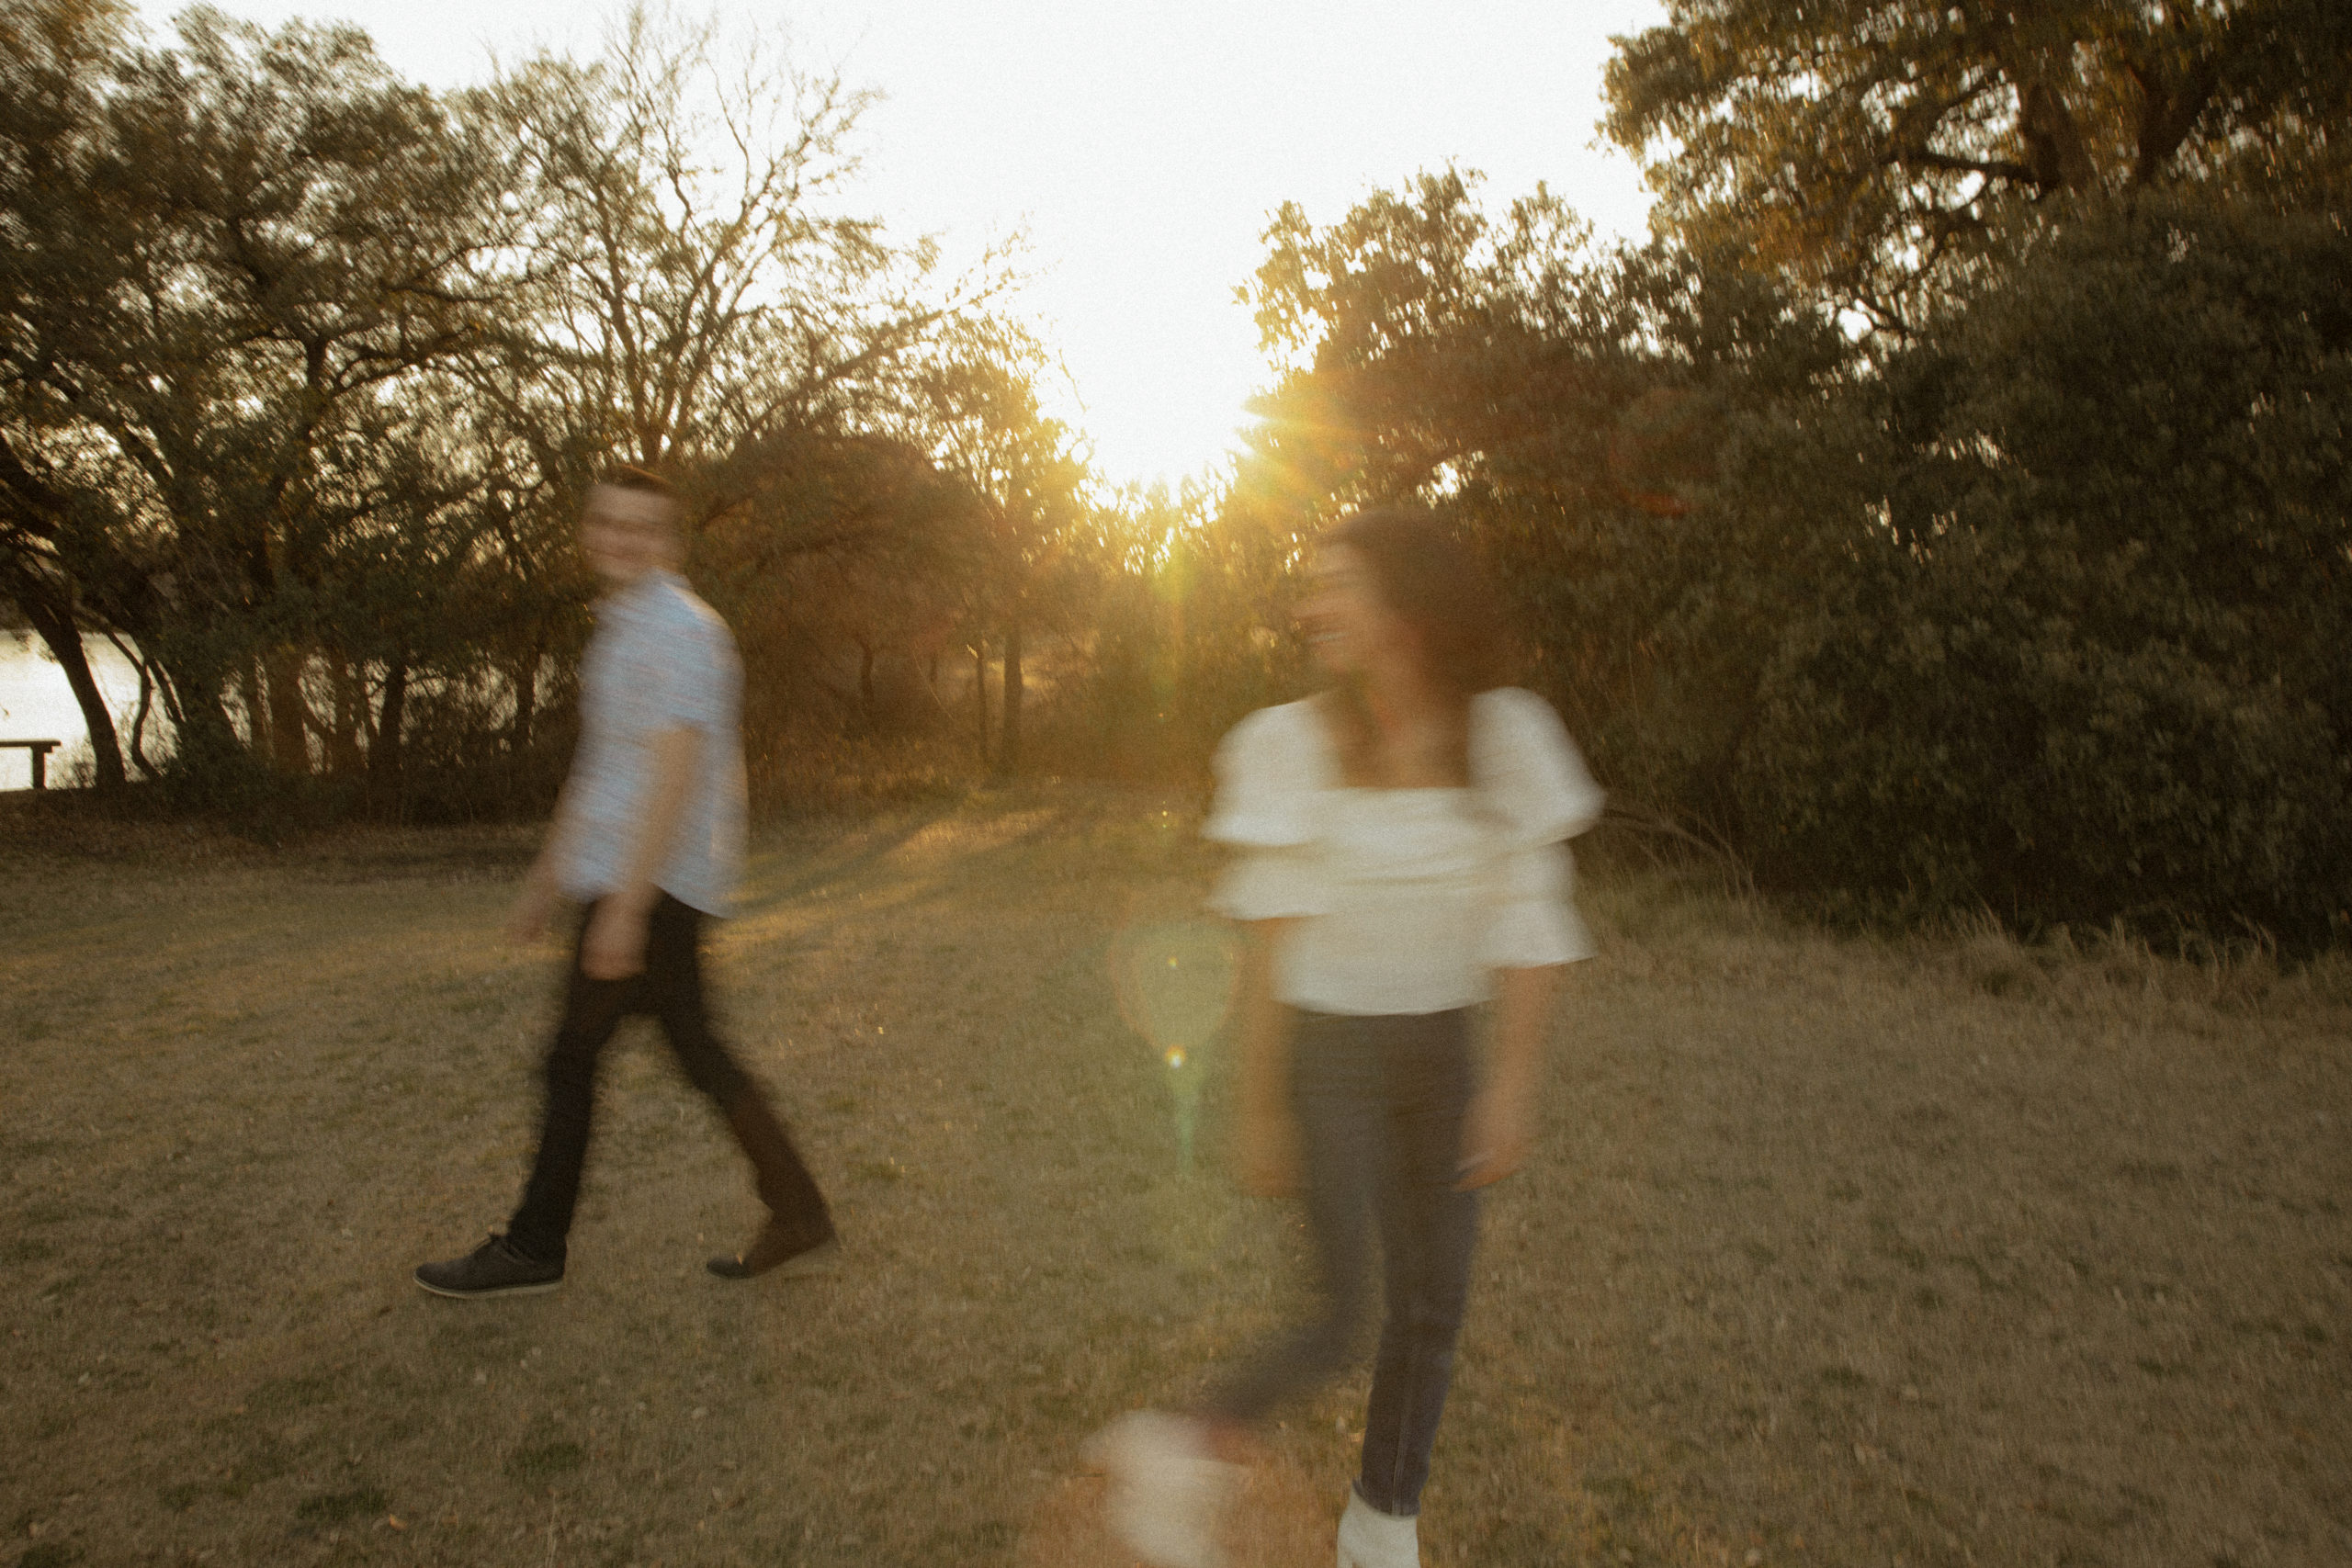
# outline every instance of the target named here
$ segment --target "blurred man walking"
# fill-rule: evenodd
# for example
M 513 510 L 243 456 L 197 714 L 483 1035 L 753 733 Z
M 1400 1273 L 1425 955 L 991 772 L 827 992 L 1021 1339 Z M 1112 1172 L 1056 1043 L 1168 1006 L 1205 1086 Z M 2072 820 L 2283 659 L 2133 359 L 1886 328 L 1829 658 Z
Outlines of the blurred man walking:
M 658 478 L 631 468 L 593 490 L 582 522 L 582 552 L 606 589 L 582 668 L 582 738 L 548 838 L 514 908 L 507 934 L 520 943 L 540 938 L 560 897 L 582 905 L 560 1019 L 545 1061 L 545 1107 L 537 1152 L 520 1203 L 505 1229 L 466 1256 L 417 1268 L 416 1283 L 439 1295 L 474 1297 L 549 1291 L 560 1285 L 592 1126 L 598 1058 L 625 1017 L 648 1012 L 657 1019 L 686 1077 L 715 1103 L 754 1168 L 756 1190 L 770 1211 L 764 1225 L 743 1251 L 708 1262 L 724 1278 L 813 1271 L 830 1262 L 837 1246 L 827 1205 L 764 1096 L 711 1031 L 704 991 L 700 944 L 705 919 L 724 914 L 741 868 L 746 809 L 740 735 L 741 667 L 727 626 L 673 570 L 680 557 L 676 499 Z

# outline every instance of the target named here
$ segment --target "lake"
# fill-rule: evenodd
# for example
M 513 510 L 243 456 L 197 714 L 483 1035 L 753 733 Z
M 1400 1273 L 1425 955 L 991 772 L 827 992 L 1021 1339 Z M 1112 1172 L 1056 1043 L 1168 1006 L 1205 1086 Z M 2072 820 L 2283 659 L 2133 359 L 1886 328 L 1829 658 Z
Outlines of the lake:
M 55 739 L 64 743 L 48 757 L 48 781 L 53 787 L 72 782 L 77 766 L 88 767 L 93 755 L 80 710 L 63 671 L 37 635 L 28 630 L 0 629 L 0 739 Z M 119 738 L 127 753 L 130 723 L 137 711 L 140 682 L 136 667 L 103 637 L 85 643 L 94 675 L 117 716 Z M 30 753 L 16 749 L 0 750 L 0 790 L 29 788 L 31 778 Z M 153 760 L 168 748 L 169 725 L 158 709 L 148 720 L 147 755 Z

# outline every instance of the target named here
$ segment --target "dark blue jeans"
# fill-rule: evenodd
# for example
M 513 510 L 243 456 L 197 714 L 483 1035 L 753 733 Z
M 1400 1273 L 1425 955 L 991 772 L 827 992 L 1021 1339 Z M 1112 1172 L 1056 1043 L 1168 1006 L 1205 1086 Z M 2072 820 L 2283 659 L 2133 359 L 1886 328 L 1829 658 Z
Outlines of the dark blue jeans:
M 1259 1421 L 1279 1402 L 1330 1379 L 1352 1362 L 1372 1310 L 1372 1268 L 1375 1234 L 1384 1267 L 1385 1302 L 1357 1488 L 1371 1506 L 1391 1515 L 1417 1515 L 1464 1314 L 1478 1209 L 1476 1194 L 1455 1191 L 1464 1117 L 1473 1089 L 1468 1010 L 1365 1018 L 1300 1012 L 1291 1045 L 1291 1101 L 1300 1138 L 1306 1205 L 1322 1292 L 1318 1314 L 1244 1364 L 1207 1402 L 1209 1415 L 1241 1422 Z
M 543 1065 L 544 1100 L 539 1142 L 520 1204 L 508 1224 L 508 1241 L 517 1250 L 537 1258 L 564 1260 L 592 1132 L 600 1057 L 623 1021 L 635 1013 L 654 1016 L 687 1079 L 715 1104 L 753 1168 L 756 1190 L 778 1221 L 811 1244 L 833 1234 L 828 1206 L 767 1099 L 711 1028 L 700 958 L 704 914 L 663 892 L 650 913 L 643 972 L 623 981 L 590 979 L 582 967 L 580 952 L 597 905 L 581 910 L 571 964 L 565 977 L 561 1016 Z

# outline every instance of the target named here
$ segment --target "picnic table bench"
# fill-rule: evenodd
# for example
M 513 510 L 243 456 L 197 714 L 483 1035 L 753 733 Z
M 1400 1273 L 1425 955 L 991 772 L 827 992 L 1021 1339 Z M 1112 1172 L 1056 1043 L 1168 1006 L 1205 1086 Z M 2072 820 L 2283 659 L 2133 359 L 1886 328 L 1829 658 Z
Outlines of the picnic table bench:
M 55 739 L 0 739 L 0 749 L 25 749 L 30 753 L 32 789 L 42 790 L 46 788 L 46 759 L 49 752 L 59 748 L 62 743 Z

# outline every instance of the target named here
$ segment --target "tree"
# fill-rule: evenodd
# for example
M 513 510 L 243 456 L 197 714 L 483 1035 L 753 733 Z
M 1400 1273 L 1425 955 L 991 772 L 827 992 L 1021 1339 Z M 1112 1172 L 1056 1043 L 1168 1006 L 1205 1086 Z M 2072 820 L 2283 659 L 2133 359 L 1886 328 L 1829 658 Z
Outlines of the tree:
M 702 471 L 696 525 L 744 502 L 747 492 L 720 479 L 730 454 L 795 432 L 842 433 L 876 415 L 899 359 L 1001 284 L 996 256 L 935 291 L 933 248 L 888 243 L 877 220 L 841 209 L 841 189 L 856 166 L 853 133 L 872 96 L 794 69 L 755 33 L 725 56 L 715 24 L 682 28 L 637 6 L 625 14 L 598 61 L 536 58 L 469 101 L 502 125 L 519 158 L 512 206 L 526 218 L 518 243 L 528 261 L 503 353 L 481 367 L 481 383 L 551 475 L 576 486 L 582 459 Z
M 1547 190 L 1513 203 L 1499 223 L 1476 203 L 1476 175 L 1451 169 L 1419 175 L 1401 192 L 1376 192 L 1328 229 L 1317 231 L 1294 204 L 1279 209 L 1264 235 L 1270 253 L 1243 296 L 1253 308 L 1263 348 L 1282 370 L 1275 388 L 1253 406 L 1262 422 L 1252 439 L 1253 452 L 1318 510 L 1412 493 L 1453 466 L 1548 420 L 1524 372 L 1555 344 L 1608 336 L 1623 324 L 1594 317 L 1595 296 L 1574 286 L 1589 230 Z
M 0 259 L 0 581 L 52 642 L 84 699 L 105 783 L 122 777 L 110 719 L 80 658 L 82 628 L 131 637 L 178 726 L 182 769 L 222 784 L 249 750 L 285 773 L 359 776 L 384 810 L 400 810 L 408 727 L 426 715 L 437 761 L 529 753 L 545 696 L 560 692 L 588 592 L 568 547 L 586 482 L 616 456 L 672 468 L 686 488 L 695 531 L 723 530 L 734 559 L 899 558 L 935 506 L 899 507 L 902 463 L 869 460 L 878 429 L 904 412 L 902 357 L 995 286 L 996 261 L 933 293 L 929 248 L 888 245 L 875 222 L 831 209 L 863 96 L 743 54 L 722 65 L 711 29 L 662 28 L 633 12 L 598 62 L 538 59 L 488 88 L 442 98 L 392 79 L 356 31 L 294 27 L 269 34 L 199 9 L 183 17 L 176 49 L 131 48 L 119 10 L 73 0 L 0 0 L 9 43 L 0 121 L 0 225 L 15 243 Z M 739 155 L 724 168 L 698 160 L 714 137 Z
M 1306 647 L 1292 632 L 1291 606 L 1300 540 L 1279 507 L 1264 506 L 1230 474 L 1222 485 L 1193 479 L 1171 493 L 1162 486 L 1124 492 L 1095 511 L 1100 533 L 1089 545 L 1098 562 L 1086 625 L 1089 644 L 1083 671 L 1067 689 L 1061 714 L 1065 748 L 1087 765 L 1125 781 L 1160 784 L 1204 776 L 1216 741 L 1250 710 L 1296 696 L 1306 678 Z
M 96 128 L 103 79 L 124 38 L 127 7 L 73 0 L 6 0 L 0 6 L 0 582 L 62 667 L 89 731 L 99 787 L 110 789 L 126 782 L 113 716 L 93 676 L 81 639 L 85 614 L 68 558 L 79 519 L 71 491 L 51 481 L 37 448 L 42 329 L 52 299 L 79 292 L 79 279 L 91 262 L 77 197 L 98 153 Z
M 2352 271 L 2352 247 L 2326 219 L 2209 210 L 2177 200 L 2078 229 L 2037 249 L 1999 287 L 1939 314 L 1914 345 L 1790 432 L 1742 482 L 1742 505 L 1806 530 L 1809 595 L 1782 622 L 1736 770 L 1755 851 L 1778 880 L 1920 910 L 1986 904 L 2025 921 L 2102 921 L 2120 911 L 2225 929 L 2243 917 L 2304 944 L 2340 935 L 2352 916 L 2352 687 L 2342 655 L 2352 631 L 2352 318 L 2338 281 Z
M 1086 496 L 1091 475 L 1076 433 L 1041 412 L 1033 380 L 1044 363 L 1042 351 L 1023 334 L 1001 323 L 975 323 L 917 373 L 918 411 L 935 464 L 963 485 L 976 502 L 978 553 L 967 599 L 977 649 L 993 633 L 1001 638 L 1002 682 L 996 772 L 1010 777 L 1021 770 L 1027 637 L 1041 625 L 1057 622 L 1072 586 L 1073 547 L 1091 515 Z M 985 705 L 985 682 L 978 681 L 976 700 Z
M 2342 140 L 2352 128 L 2352 6 L 2318 0 L 1672 0 L 1667 24 L 1623 39 L 1608 70 L 1606 133 L 1649 164 L 1662 225 L 1701 252 L 1728 246 L 1893 330 L 1912 326 L 1938 290 L 1965 277 L 2023 215 L 2097 194 L 2137 194 L 2184 182 L 2293 184 L 2319 162 L 2342 171 Z
M 736 39 L 635 6 L 621 18 L 595 60 L 536 58 L 465 101 L 514 152 L 513 208 L 525 217 L 513 310 L 503 331 L 468 366 L 483 434 L 518 476 L 513 527 L 499 534 L 519 594 L 543 593 L 591 479 L 615 459 L 664 470 L 683 487 L 695 569 L 741 626 L 762 698 L 751 716 L 761 750 L 822 685 L 820 649 L 836 632 L 874 639 L 903 630 L 859 585 L 935 560 L 944 545 L 919 537 L 943 516 L 937 495 L 903 463 L 910 356 L 983 304 L 1005 280 L 999 255 L 943 281 L 929 244 L 894 245 L 876 221 L 842 206 L 858 120 L 872 98 L 834 76 L 803 73 L 757 32 Z M 534 636 L 513 651 L 517 702 L 534 690 L 542 663 L 569 650 Z M 835 615 L 800 591 L 821 581 L 842 597 Z
M 253 742 L 290 771 L 308 772 L 311 740 L 325 730 L 304 688 L 332 607 L 327 563 L 348 536 L 376 527 L 387 491 L 369 478 L 416 429 L 387 418 L 407 382 L 477 345 L 494 295 L 485 269 L 502 243 L 492 161 L 425 92 L 392 82 L 356 32 L 292 27 L 272 35 L 198 9 L 182 17 L 180 51 L 118 52 L 88 121 L 76 183 L 48 194 L 38 285 L 17 292 L 7 349 L 6 434 L 17 494 L 64 497 L 53 550 L 96 615 L 135 637 L 165 672 L 185 759 L 225 755 L 238 745 L 225 703 L 233 685 Z
M 960 615 L 962 592 L 979 565 L 981 509 L 969 489 L 934 466 L 928 449 L 903 435 L 877 433 L 834 436 L 795 432 L 738 448 L 713 484 L 749 498 L 713 519 L 697 539 L 691 566 L 697 584 L 736 629 L 747 669 L 746 728 L 755 785 L 780 770 L 768 755 L 816 743 L 807 732 L 875 734 L 922 727 L 933 716 L 914 705 L 936 701 L 934 693 L 910 691 L 903 678 L 944 646 Z M 843 682 L 839 667 L 844 652 L 854 661 L 854 676 Z
M 1264 419 L 1236 483 L 1236 499 L 1308 528 L 1342 506 L 1412 494 L 1436 502 L 1493 557 L 1531 634 L 1531 678 L 1559 704 L 1615 786 L 1669 816 L 1727 824 L 1729 762 L 1755 678 L 1755 630 L 1775 615 L 1789 551 L 1748 513 L 1714 503 L 1722 458 L 1742 420 L 1816 397 L 1850 370 L 1848 346 L 1820 316 L 1767 279 L 1664 245 L 1603 254 L 1589 250 L 1572 213 L 1544 191 L 1495 217 L 1476 206 L 1469 180 L 1450 171 L 1372 197 L 1321 231 L 1287 209 L 1269 231 L 1270 255 L 1250 295 L 1270 346 L 1295 364 L 1256 408 Z

